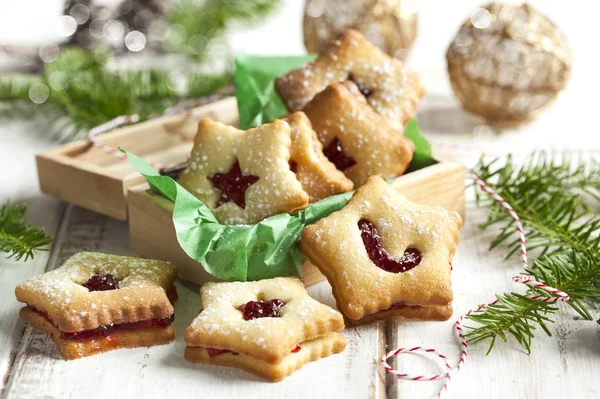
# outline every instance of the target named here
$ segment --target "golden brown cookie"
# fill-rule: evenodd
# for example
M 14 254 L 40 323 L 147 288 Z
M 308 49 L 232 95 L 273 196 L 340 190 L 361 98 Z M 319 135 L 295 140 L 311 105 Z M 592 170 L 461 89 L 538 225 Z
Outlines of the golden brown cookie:
M 360 187 L 345 207 L 304 230 L 299 246 L 301 251 L 327 278 L 331 285 L 340 310 L 349 318 L 355 320 L 384 311 L 389 315 L 411 315 L 408 309 L 392 309 L 414 305 L 422 307 L 445 307 L 427 311 L 414 309 L 413 315 L 420 314 L 424 318 L 439 319 L 446 316 L 453 297 L 450 278 L 451 263 L 459 238 L 459 230 L 463 222 L 459 215 L 439 207 L 432 207 L 412 203 L 377 176 L 372 176 Z
M 227 224 L 254 224 L 265 218 L 276 214 L 290 212 L 304 208 L 308 203 L 309 198 L 289 166 L 291 139 L 291 129 L 288 123 L 280 120 L 244 131 L 204 118 L 199 121 L 197 133 L 195 137 L 189 165 L 179 179 L 179 183 L 208 206 L 214 213 L 219 222 Z
M 185 352 L 185 358 L 189 361 L 193 362 L 239 368 L 271 381 L 276 382 L 282 380 L 301 368 L 306 364 L 343 351 L 346 345 L 346 341 L 344 337 L 337 333 L 330 333 L 321 337 L 304 342 L 298 346 L 298 350 L 294 350 L 284 357 L 277 364 L 269 363 L 250 356 L 239 353 L 212 351 L 199 347 L 186 347 Z
M 290 277 L 280 277 L 256 282 L 238 282 L 208 283 L 202 286 L 200 294 L 202 311 L 186 330 L 186 359 L 206 363 L 229 365 L 245 369 L 272 380 L 277 380 L 285 377 L 305 363 L 343 350 L 345 342 L 341 336 L 332 333 L 342 330 L 344 326 L 342 314 L 312 299 L 299 279 Z M 216 357 L 227 355 L 221 363 Z M 256 368 L 247 366 L 254 361 Z
M 325 157 L 322 146 L 309 120 L 303 112 L 296 112 L 283 119 L 291 126 L 291 144 L 290 167 L 300 182 L 310 198 L 311 203 L 333 195 L 343 193 L 352 190 L 354 184 Z
M 121 347 L 150 346 L 168 342 L 174 338 L 173 324 L 174 310 L 167 293 L 173 293 L 177 271 L 173 263 L 97 253 L 80 252 L 67 260 L 60 268 L 33 278 L 18 285 L 15 290 L 17 300 L 28 304 L 20 313 L 22 318 L 51 336 L 62 356 L 68 360 Z
M 310 120 L 324 148 L 323 152 L 331 162 L 359 187 L 367 178 L 373 175 L 378 175 L 387 180 L 400 175 L 405 171 L 412 159 L 414 148 L 412 141 L 390 126 L 366 104 L 363 97 L 352 82 L 333 84 L 317 95 L 309 102 L 303 110 Z
M 404 125 L 415 115 L 419 100 L 425 93 L 418 74 L 410 70 L 400 61 L 391 57 L 372 44 L 357 31 L 349 29 L 323 51 L 315 61 L 276 79 L 275 88 L 286 103 L 290 112 L 300 110 L 317 94 L 332 84 L 349 80 L 354 81 L 366 97 L 370 105 L 393 127 L 402 130 Z

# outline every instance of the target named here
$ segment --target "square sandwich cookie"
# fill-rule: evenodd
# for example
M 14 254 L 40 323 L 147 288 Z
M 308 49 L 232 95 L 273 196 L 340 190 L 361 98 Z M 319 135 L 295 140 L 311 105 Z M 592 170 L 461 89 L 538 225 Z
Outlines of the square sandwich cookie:
M 387 180 L 399 176 L 405 171 L 413 157 L 414 146 L 411 140 L 403 136 L 402 132 L 393 128 L 369 106 L 355 84 L 349 81 L 328 86 L 324 91 L 316 95 L 306 106 L 303 111 L 310 120 L 324 148 L 324 155 L 357 186 L 361 185 L 369 176 L 377 175 Z
M 300 242 L 300 250 L 327 278 L 331 285 L 340 310 L 347 318 L 360 323 L 396 316 L 429 320 L 447 320 L 452 314 L 451 262 L 458 242 L 462 220 L 458 214 L 441 208 L 416 204 L 409 201 L 379 177 L 370 178 L 358 189 L 345 207 L 305 229 Z
M 281 277 L 255 282 L 237 282 L 207 283 L 200 288 L 202 311 L 187 329 L 185 339 L 186 343 L 185 356 L 188 361 L 239 368 L 271 381 L 279 381 L 290 375 L 305 364 L 344 350 L 346 343 L 345 338 L 336 332 L 344 328 L 343 317 L 339 312 L 312 299 L 299 279 L 290 277 Z
M 211 209 L 219 222 L 227 224 L 254 224 L 265 218 L 276 214 L 290 212 L 304 208 L 308 203 L 309 197 L 290 168 L 291 129 L 288 123 L 279 120 L 244 131 L 204 118 L 199 121 L 188 168 L 183 172 L 178 182 Z
M 147 347 L 171 342 L 174 338 L 172 323 L 174 319 L 174 309 L 169 298 L 176 300 L 176 291 L 173 284 L 178 273 L 173 263 L 98 253 L 80 252 L 70 258 L 59 268 L 26 281 L 18 285 L 15 290 L 17 300 L 27 305 L 20 310 L 20 317 L 36 328 L 48 334 L 56 345 L 59 353 L 65 359 L 74 359 L 120 348 Z
M 394 128 L 402 130 L 404 126 L 415 114 L 420 99 L 425 93 L 418 74 L 409 69 L 400 61 L 391 57 L 370 42 L 360 32 L 349 29 L 320 54 L 316 60 L 277 78 L 274 86 L 292 112 L 300 110 L 316 95 L 332 84 L 350 80 L 355 82 L 366 97 L 369 104 Z
M 324 156 L 322 145 L 307 116 L 301 112 L 296 112 L 283 119 L 291 126 L 291 143 L 290 169 L 295 173 L 303 188 L 309 196 L 311 203 L 336 194 L 344 193 L 353 189 L 354 185 L 337 167 Z

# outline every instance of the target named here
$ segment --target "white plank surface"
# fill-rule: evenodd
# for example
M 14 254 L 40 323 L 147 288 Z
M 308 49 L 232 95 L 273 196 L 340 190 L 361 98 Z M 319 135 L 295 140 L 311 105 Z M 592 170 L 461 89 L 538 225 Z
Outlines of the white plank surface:
M 442 383 L 398 381 L 385 375 L 375 361 L 384 351 L 397 346 L 427 345 L 440 349 L 455 363 L 459 356 L 451 327 L 457 316 L 477 304 L 490 301 L 495 293 L 521 289 L 509 279 L 521 269 L 516 258 L 505 262 L 503 249 L 487 252 L 492 232 L 481 232 L 476 225 L 485 218 L 485 212 L 469 205 L 461 241 L 454 263 L 455 316 L 445 323 L 390 321 L 344 331 L 349 345 L 344 353 L 309 365 L 281 383 L 270 384 L 237 370 L 190 364 L 183 360 L 183 331 L 198 311 L 197 286 L 178 283 L 180 298 L 176 305 L 177 340 L 171 345 L 118 351 L 70 362 L 60 360 L 50 340 L 18 321 L 17 313 L 20 306 L 14 299 L 13 289 L 17 283 L 58 265 L 71 254 L 81 249 L 128 254 L 127 225 L 39 195 L 32 155 L 51 144 L 43 135 L 45 128 L 37 124 L 0 122 L 0 201 L 8 198 L 28 201 L 32 222 L 46 227 L 57 238 L 51 253 L 40 254 L 36 260 L 25 264 L 0 259 L 0 373 L 3 377 L 2 398 L 48 397 L 59 398 L 129 397 L 201 397 L 357 398 L 429 398 Z M 573 147 L 600 148 L 600 136 L 597 131 L 596 98 L 600 91 L 593 31 L 600 7 L 590 2 L 565 5 L 561 0 L 531 1 L 563 27 L 571 42 L 575 60 L 572 80 L 557 102 L 532 123 L 517 130 L 498 133 L 491 131 L 481 121 L 463 112 L 451 94 L 445 71 L 444 50 L 460 23 L 479 2 L 473 0 L 452 2 L 420 2 L 419 36 L 409 62 L 423 75 L 428 94 L 419 111 L 420 126 L 440 152 L 448 152 L 472 165 L 480 150 L 499 153 L 545 147 Z M 485 356 L 486 344 L 473 346 L 465 368 L 454 379 L 448 396 L 452 398 L 534 398 L 549 397 L 600 398 L 600 387 L 596 379 L 600 372 L 600 328 L 596 323 L 577 319 L 567 306 L 562 306 L 559 321 L 552 327 L 553 337 L 541 336 L 534 341 L 533 354 L 528 356 L 513 342 L 498 345 L 491 355 Z M 235 48 L 257 53 L 300 53 L 302 49 L 300 27 L 302 2 L 288 0 L 277 16 L 260 29 L 240 31 L 229 36 Z M 398 366 L 419 373 L 438 372 L 439 366 L 417 356 L 398 357 Z M 308 290 L 317 299 L 334 307 L 328 283 L 321 283 Z M 592 313 L 600 319 L 600 305 Z

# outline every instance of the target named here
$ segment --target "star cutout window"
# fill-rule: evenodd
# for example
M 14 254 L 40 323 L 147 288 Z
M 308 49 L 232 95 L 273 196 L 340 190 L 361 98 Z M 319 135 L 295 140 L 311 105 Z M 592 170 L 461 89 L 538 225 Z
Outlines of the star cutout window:
M 308 203 L 309 197 L 290 168 L 291 129 L 288 123 L 279 120 L 245 131 L 205 118 L 199 121 L 197 133 L 195 137 L 188 167 L 179 178 L 179 183 L 208 206 L 221 224 L 254 224 L 269 216 L 293 211 L 304 208 Z

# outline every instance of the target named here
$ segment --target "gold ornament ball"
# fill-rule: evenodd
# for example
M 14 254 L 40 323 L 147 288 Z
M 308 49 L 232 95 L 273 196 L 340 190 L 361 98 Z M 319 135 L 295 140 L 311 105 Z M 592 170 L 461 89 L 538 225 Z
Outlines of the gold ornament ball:
M 570 76 L 572 61 L 570 49 L 564 35 L 554 23 L 527 4 L 516 5 L 497 3 L 491 3 L 473 11 L 470 18 L 464 22 L 449 47 L 446 54 L 449 76 L 454 91 L 466 109 L 485 118 L 491 123 L 497 125 L 517 125 L 532 119 L 536 113 L 553 101 L 566 84 Z
M 352 28 L 359 31 L 369 40 L 391 56 L 404 60 L 417 35 L 417 16 L 415 6 L 416 0 L 349 0 L 345 1 L 333 0 L 307 0 L 304 17 L 304 40 L 307 51 L 315 53 L 321 51 L 348 28 Z

